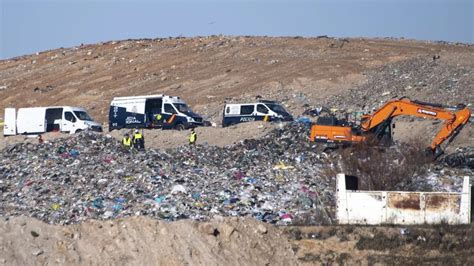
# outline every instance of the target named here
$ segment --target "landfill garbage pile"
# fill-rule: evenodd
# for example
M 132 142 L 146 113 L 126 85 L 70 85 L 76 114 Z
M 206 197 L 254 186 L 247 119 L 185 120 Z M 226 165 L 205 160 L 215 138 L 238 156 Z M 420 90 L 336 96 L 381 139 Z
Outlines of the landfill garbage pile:
M 261 140 L 246 140 L 239 144 L 223 148 L 199 146 L 192 147 L 186 146 L 166 151 L 150 149 L 142 152 L 131 152 L 123 150 L 116 139 L 93 132 L 83 132 L 77 135 L 40 144 L 20 143 L 5 148 L 2 153 L 0 166 L 1 216 L 30 216 L 49 223 L 60 224 L 76 223 L 88 219 L 106 219 L 138 215 L 150 216 L 166 220 L 188 219 L 205 220 L 214 215 L 229 216 L 250 216 L 262 221 L 279 224 L 298 224 L 305 219 L 314 223 L 330 223 L 331 207 L 334 203 L 334 184 L 329 180 L 318 178 L 325 159 L 312 151 L 312 144 L 308 142 L 308 126 L 303 124 L 293 124 L 274 131 Z
M 442 157 L 440 161 L 451 167 L 462 167 L 469 168 L 474 170 L 474 147 L 461 147 L 463 148 L 458 148 L 455 152 Z
M 469 67 L 447 65 L 442 63 L 434 62 L 428 57 L 420 57 L 404 61 L 386 65 L 380 69 L 365 73 L 368 81 L 361 85 L 351 89 L 343 94 L 329 97 L 326 103 L 327 106 L 345 109 L 350 108 L 369 112 L 379 107 L 390 99 L 406 96 L 414 100 L 418 100 L 435 103 L 442 103 L 448 105 L 455 106 L 460 103 L 467 104 L 474 102 L 474 96 L 472 93 L 474 81 L 474 70 Z
M 187 218 L 198 220 L 207 220 L 213 216 L 249 216 L 265 222 L 282 225 L 332 224 L 335 208 L 335 170 L 341 155 L 335 151 L 328 154 L 315 152 L 315 144 L 308 141 L 309 123 L 299 122 L 280 127 L 262 138 L 245 140 L 237 144 L 225 147 L 209 146 L 184 146 L 167 150 L 126 151 L 115 138 L 92 132 L 85 132 L 65 138 L 39 144 L 19 143 L 6 147 L 0 155 L 0 216 L 30 216 L 49 223 L 60 224 L 76 223 L 89 219 L 106 219 L 142 215 L 170 221 Z M 415 188 L 424 187 L 441 191 L 446 190 L 441 180 L 451 180 L 448 189 L 459 189 L 463 182 L 458 172 L 436 165 L 426 175 L 418 177 L 409 185 Z

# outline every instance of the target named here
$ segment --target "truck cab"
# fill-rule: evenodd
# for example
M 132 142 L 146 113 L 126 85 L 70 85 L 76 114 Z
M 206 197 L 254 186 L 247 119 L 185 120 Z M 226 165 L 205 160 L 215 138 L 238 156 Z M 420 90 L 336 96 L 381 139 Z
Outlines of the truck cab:
M 85 109 L 76 107 L 68 107 L 64 108 L 61 127 L 60 130 L 62 132 L 76 133 L 76 132 L 88 129 L 99 132 L 102 132 L 102 128 L 101 124 L 94 121 L 89 115 Z
M 147 125 L 149 127 L 155 127 L 167 129 L 180 129 L 180 130 L 194 127 L 203 125 L 203 118 L 197 114 L 192 111 L 191 109 L 181 98 L 177 97 L 166 96 L 162 98 L 162 108 L 153 110 L 147 113 L 149 117 Z M 157 118 L 161 115 L 161 119 Z

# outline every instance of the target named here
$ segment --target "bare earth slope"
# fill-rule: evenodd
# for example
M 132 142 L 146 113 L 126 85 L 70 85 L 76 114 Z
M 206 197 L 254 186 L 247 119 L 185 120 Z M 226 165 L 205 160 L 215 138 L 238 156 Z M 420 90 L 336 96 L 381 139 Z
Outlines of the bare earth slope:
M 103 122 L 107 121 L 109 102 L 115 96 L 154 94 L 162 93 L 181 96 L 193 106 L 195 110 L 210 117 L 217 118 L 221 111 L 223 101 L 228 97 L 253 99 L 257 95 L 286 102 L 290 110 L 297 115 L 301 114 L 303 104 L 319 105 L 328 103 L 328 96 L 341 95 L 347 100 L 349 89 L 368 82 L 365 71 L 376 70 L 390 63 L 419 58 L 429 61 L 434 54 L 441 55 L 440 64 L 453 66 L 459 68 L 472 67 L 474 63 L 474 47 L 461 45 L 447 45 L 404 40 L 378 40 L 356 39 L 241 37 L 214 37 L 120 41 L 53 50 L 7 60 L 0 61 L 0 115 L 5 107 L 18 107 L 56 105 L 77 105 L 86 107 L 95 118 Z M 466 95 L 452 95 L 453 99 L 439 99 L 440 102 L 465 100 Z M 408 92 L 423 101 L 427 94 Z
M 306 265 L 336 264 L 343 265 L 398 264 L 473 265 L 474 257 L 473 227 L 468 226 L 408 227 L 354 227 L 350 226 L 288 227 L 276 227 L 246 218 L 215 218 L 208 222 L 198 222 L 186 220 L 169 223 L 143 217 L 137 217 L 107 221 L 89 221 L 81 224 L 64 226 L 49 225 L 30 218 L 18 217 L 0 221 L 0 265 L 78 264 L 165 265 Z

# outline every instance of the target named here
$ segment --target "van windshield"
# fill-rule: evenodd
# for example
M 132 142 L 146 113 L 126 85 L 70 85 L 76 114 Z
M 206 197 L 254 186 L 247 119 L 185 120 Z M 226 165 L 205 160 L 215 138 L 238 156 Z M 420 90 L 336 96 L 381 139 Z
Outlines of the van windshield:
M 271 110 L 277 113 L 282 114 L 282 113 L 285 114 L 287 113 L 285 109 L 281 106 L 277 104 L 266 104 Z
M 191 112 L 191 110 L 186 104 L 178 103 L 174 103 L 175 108 L 180 112 L 182 113 L 186 113 Z
M 88 121 L 93 121 L 93 120 L 86 112 L 82 111 L 74 111 L 75 116 L 76 115 L 79 120 Z

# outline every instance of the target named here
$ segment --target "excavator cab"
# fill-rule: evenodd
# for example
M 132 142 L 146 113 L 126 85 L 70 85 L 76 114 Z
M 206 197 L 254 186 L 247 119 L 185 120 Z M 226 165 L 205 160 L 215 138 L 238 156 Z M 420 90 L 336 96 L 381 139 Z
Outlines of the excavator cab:
M 392 119 L 388 119 L 388 120 L 376 127 L 369 132 L 373 132 L 373 136 L 375 136 L 381 144 L 386 145 L 390 145 L 393 143 L 392 132 L 392 127 L 393 129 L 392 123 Z
M 323 116 L 318 118 L 316 122 L 312 127 L 311 131 L 310 140 L 316 142 L 325 143 L 326 146 L 330 148 L 335 148 L 338 146 L 343 145 L 341 146 L 347 145 L 354 141 L 354 137 L 356 139 L 362 138 L 362 132 L 354 124 L 343 118 L 339 119 L 334 115 L 329 116 Z
M 333 126 L 337 125 L 337 118 L 333 116 L 321 116 L 316 120 L 316 124 L 319 125 Z

